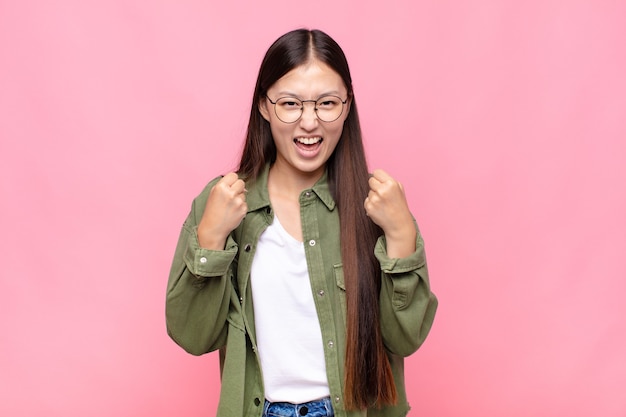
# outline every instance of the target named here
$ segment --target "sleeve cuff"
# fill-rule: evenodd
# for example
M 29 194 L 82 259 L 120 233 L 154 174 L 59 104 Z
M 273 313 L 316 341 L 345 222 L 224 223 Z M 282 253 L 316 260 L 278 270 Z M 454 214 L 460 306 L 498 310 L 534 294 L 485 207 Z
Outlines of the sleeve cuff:
M 232 236 L 228 236 L 225 248 L 224 250 L 211 250 L 200 247 L 197 238 L 197 232 L 195 227 L 188 237 L 187 247 L 184 254 L 184 261 L 189 271 L 194 275 L 198 277 L 211 277 L 222 276 L 226 274 L 237 253 L 238 247 Z
M 424 249 L 424 242 L 419 232 L 418 231 L 416 241 L 416 251 L 404 258 L 390 258 L 387 254 L 385 235 L 380 236 L 377 241 L 375 247 L 375 255 L 380 263 L 382 271 L 389 274 L 410 272 L 418 269 L 424 265 L 426 261 Z

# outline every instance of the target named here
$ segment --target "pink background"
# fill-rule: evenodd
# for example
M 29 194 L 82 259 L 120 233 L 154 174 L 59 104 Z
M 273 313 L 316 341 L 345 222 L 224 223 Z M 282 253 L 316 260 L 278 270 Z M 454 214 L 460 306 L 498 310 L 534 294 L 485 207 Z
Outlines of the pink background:
M 209 416 L 214 414 L 219 389 L 217 355 L 192 358 L 167 338 L 164 322 L 165 284 L 178 233 L 192 199 L 209 179 L 236 166 L 258 65 L 269 43 L 287 30 L 304 26 L 324 29 L 343 45 L 351 64 L 371 166 L 384 168 L 403 182 L 426 240 L 433 287 L 441 302 L 433 331 L 421 350 L 407 360 L 407 376 L 413 416 L 626 416 L 626 262 L 626 2 L 593 0 L 341 2 L 94 1 L 4 1 L 0 2 L 0 416 Z

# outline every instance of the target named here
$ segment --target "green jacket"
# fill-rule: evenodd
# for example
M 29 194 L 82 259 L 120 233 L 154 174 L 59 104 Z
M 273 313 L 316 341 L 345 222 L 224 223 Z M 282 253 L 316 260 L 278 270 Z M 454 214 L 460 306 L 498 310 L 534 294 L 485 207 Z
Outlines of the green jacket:
M 205 250 L 198 245 L 196 230 L 206 203 L 209 191 L 219 178 L 212 181 L 194 201 L 189 215 L 183 225 L 170 273 L 166 299 L 166 316 L 168 335 L 190 354 L 199 355 L 220 349 L 221 392 L 217 417 L 261 417 L 264 401 L 264 391 L 259 358 L 256 352 L 256 337 L 250 281 L 250 270 L 259 236 L 274 219 L 268 193 L 267 168 L 255 183 L 246 184 L 248 211 L 244 221 L 229 235 L 224 251 Z M 340 252 L 338 212 L 324 175 L 312 188 L 301 193 L 300 201 L 305 252 L 323 339 L 329 388 L 337 417 L 393 417 L 406 416 L 409 410 L 404 383 L 404 358 L 416 351 L 425 339 L 431 327 L 437 306 L 437 299 L 430 290 L 423 241 L 418 231 L 417 252 L 404 259 L 390 259 L 386 254 L 384 235 L 380 237 L 374 249 L 382 269 L 382 285 L 380 299 L 382 335 L 390 360 L 398 393 L 398 405 L 381 409 L 372 408 L 366 412 L 346 412 L 343 408 L 343 384 L 345 344 L 345 290 Z

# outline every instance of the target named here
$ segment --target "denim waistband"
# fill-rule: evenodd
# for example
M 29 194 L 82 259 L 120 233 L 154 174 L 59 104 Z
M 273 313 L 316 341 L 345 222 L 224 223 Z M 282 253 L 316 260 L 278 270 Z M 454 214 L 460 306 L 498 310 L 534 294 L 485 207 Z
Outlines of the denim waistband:
M 314 417 L 333 417 L 334 415 L 331 401 L 329 397 L 300 404 L 296 404 L 285 402 L 277 402 L 271 403 L 266 400 L 264 407 L 263 417 L 299 417 L 303 416 Z

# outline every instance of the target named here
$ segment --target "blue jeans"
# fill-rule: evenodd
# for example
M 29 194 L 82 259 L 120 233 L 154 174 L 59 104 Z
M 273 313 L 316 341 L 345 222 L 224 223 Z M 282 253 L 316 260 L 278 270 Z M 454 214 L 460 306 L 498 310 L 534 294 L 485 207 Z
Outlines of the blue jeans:
M 266 400 L 264 406 L 263 417 L 299 417 L 303 416 L 312 417 L 333 417 L 334 413 L 330 399 L 327 397 L 322 399 L 300 404 L 295 404 L 283 402 L 271 403 Z

